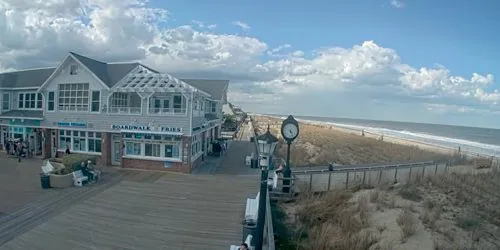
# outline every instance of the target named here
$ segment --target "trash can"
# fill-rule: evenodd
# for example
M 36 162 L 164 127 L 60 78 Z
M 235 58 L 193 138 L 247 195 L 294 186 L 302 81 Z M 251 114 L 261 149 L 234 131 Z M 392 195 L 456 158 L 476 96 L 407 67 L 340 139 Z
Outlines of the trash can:
M 46 174 L 42 173 L 40 173 L 41 188 L 44 189 L 49 189 L 50 187 L 50 176 Z
M 243 225 L 243 235 L 242 242 L 245 242 L 246 238 L 247 240 L 248 235 L 252 235 L 251 245 L 255 245 L 255 241 L 257 230 L 257 225 L 255 222 L 251 221 L 245 221 Z

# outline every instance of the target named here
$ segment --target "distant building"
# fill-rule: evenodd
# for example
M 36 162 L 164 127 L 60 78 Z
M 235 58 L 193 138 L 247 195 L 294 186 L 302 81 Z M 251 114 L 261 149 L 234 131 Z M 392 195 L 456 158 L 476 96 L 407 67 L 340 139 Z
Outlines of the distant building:
M 44 158 L 57 157 L 63 155 L 67 146 L 75 153 L 94 155 L 100 156 L 102 164 L 120 166 L 126 168 L 140 168 L 189 172 L 200 164 L 202 155 L 207 153 L 211 147 L 211 142 L 220 137 L 222 118 L 222 108 L 227 102 L 228 80 L 179 79 L 136 62 L 130 63 L 108 63 L 99 61 L 71 52 L 57 67 L 9 72 L 0 74 L 0 141 L 2 146 L 10 139 L 22 138 L 30 142 L 34 153 Z

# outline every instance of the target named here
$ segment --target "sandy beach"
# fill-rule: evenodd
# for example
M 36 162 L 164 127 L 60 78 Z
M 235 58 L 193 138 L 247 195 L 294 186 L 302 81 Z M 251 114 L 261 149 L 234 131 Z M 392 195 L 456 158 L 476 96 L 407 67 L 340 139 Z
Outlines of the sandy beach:
M 308 122 L 300 121 L 300 134 L 297 140 L 292 144 L 291 153 L 291 160 L 295 166 L 325 165 L 331 162 L 342 165 L 357 164 L 384 163 L 437 160 L 438 161 L 445 161 L 451 158 L 457 158 L 457 150 L 437 146 L 409 140 L 402 139 L 395 137 L 385 136 L 365 132 L 363 136 L 361 131 L 354 130 L 317 122 Z M 281 119 L 267 116 L 253 116 L 255 127 L 262 132 L 270 125 L 272 133 L 281 138 L 280 129 L 281 123 Z M 280 143 L 275 153 L 280 157 L 285 157 L 286 153 L 286 145 Z

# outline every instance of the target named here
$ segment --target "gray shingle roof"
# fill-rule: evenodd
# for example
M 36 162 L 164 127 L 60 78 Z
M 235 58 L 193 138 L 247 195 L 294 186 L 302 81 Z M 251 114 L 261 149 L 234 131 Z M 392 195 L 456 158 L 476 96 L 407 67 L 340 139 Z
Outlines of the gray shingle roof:
M 218 100 L 226 100 L 227 90 L 229 84 L 229 80 L 216 80 L 194 79 L 180 79 L 183 81 L 196 88 L 204 91 L 208 93 L 212 96 L 213 99 Z
M 86 57 L 73 52 L 69 52 L 72 55 L 83 64 L 90 70 L 102 81 L 109 87 L 111 87 L 119 81 L 128 73 L 134 68 L 140 65 L 149 69 L 152 71 L 156 72 L 156 71 L 139 63 L 135 62 L 131 63 L 111 63 L 113 64 L 103 62 Z
M 26 88 L 30 87 L 37 88 L 41 86 L 45 81 L 52 73 L 56 68 L 45 68 L 43 69 L 36 69 L 2 73 L 0 75 L 0 88 Z
M 12 111 L 2 112 L 4 113 L 0 114 L 0 117 L 14 117 L 19 118 L 23 117 L 28 119 L 30 118 L 39 119 L 43 119 L 43 111 L 33 110 L 10 110 Z

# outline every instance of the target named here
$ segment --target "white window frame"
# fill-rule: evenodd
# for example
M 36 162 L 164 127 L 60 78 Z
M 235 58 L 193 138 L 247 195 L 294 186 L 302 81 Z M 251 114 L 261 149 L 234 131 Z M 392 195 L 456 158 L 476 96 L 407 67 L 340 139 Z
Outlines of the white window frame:
M 182 141 L 179 137 L 178 141 L 174 139 L 169 135 L 149 134 L 145 134 L 139 138 L 135 137 L 133 133 L 123 135 L 125 149 L 124 156 L 125 158 L 144 159 L 159 160 L 175 162 L 182 162 L 182 156 L 183 158 L 182 149 Z M 159 146 L 155 151 L 159 150 L 159 156 L 150 155 L 146 155 L 146 144 L 159 145 Z M 166 157 L 166 146 L 168 145 L 176 146 L 178 150 L 172 149 L 172 153 L 178 151 L 178 157 Z M 137 148 L 140 150 L 139 154 L 131 154 L 127 153 L 128 146 L 133 144 L 137 144 L 141 145 Z
M 70 67 L 70 75 L 78 75 L 78 68 L 79 70 L 78 64 L 71 64 Z
M 2 104 L 1 111 L 7 111 L 11 110 L 11 108 L 12 96 L 10 92 L 6 92 L 8 93 L 3 93 L 2 96 Z M 7 101 L 6 103 L 5 96 L 8 96 Z M 4 105 L 7 104 L 6 106 Z
M 19 92 L 17 95 L 18 99 L 17 100 L 17 108 L 20 110 L 42 110 L 43 108 L 43 96 L 41 93 L 31 92 Z M 32 109 L 31 105 L 25 105 L 27 104 L 31 104 L 33 103 L 34 105 Z M 31 99 L 32 95 L 34 95 L 34 99 Z M 38 106 L 39 102 L 41 104 L 39 108 Z M 29 101 L 27 98 L 29 95 Z M 31 107 L 26 107 L 29 106 Z
M 90 104 L 89 111 L 92 113 L 100 113 L 101 109 L 101 105 L 102 93 L 100 90 L 89 90 L 90 94 L 90 99 L 89 97 Z M 93 98 L 93 94 L 95 93 L 99 93 L 99 97 L 97 101 L 98 102 L 98 106 L 97 111 L 93 111 L 92 109 L 95 102 Z
M 90 105 L 91 99 L 91 94 L 92 90 L 90 88 L 90 83 L 66 83 L 58 85 L 57 94 L 58 99 L 57 104 L 57 111 L 70 112 L 89 112 L 91 109 Z M 62 90 L 62 86 L 69 87 L 69 89 Z M 73 103 L 74 108 L 71 108 L 72 104 L 72 99 L 76 100 Z M 61 105 L 61 100 L 69 100 L 67 102 L 65 101 Z M 78 86 L 83 86 L 83 89 L 79 90 Z M 77 96 L 81 90 L 82 96 Z M 79 97 L 81 101 L 77 103 Z M 66 94 L 62 95 L 62 93 L 63 92 Z M 72 89 L 74 85 L 75 89 Z M 75 94 L 73 95 L 73 91 Z M 84 95 L 86 92 L 86 96 Z
M 56 91 L 50 91 L 48 92 L 47 93 L 46 110 L 49 112 L 55 112 L 57 108 L 56 98 L 57 99 Z M 53 108 L 51 111 L 49 108 L 50 105 L 49 105 L 51 101 L 50 100 L 50 93 L 53 93 L 53 98 L 52 102 L 53 104 Z
M 60 129 L 58 132 L 58 151 L 65 151 L 68 143 L 70 143 L 70 151 L 73 152 L 89 154 L 97 155 L 101 155 L 102 151 L 102 133 L 94 131 L 75 130 L 67 129 Z M 84 150 L 75 150 L 74 145 L 75 139 L 81 139 L 84 138 L 85 142 L 85 146 Z M 100 141 L 101 147 L 101 152 L 94 151 L 90 151 L 89 148 L 90 140 L 94 140 L 94 148 L 97 142 L 95 141 Z M 65 138 L 64 147 L 61 141 L 62 137 Z M 85 137 L 81 136 L 81 133 L 85 133 Z M 74 134 L 76 131 L 78 134 L 76 137 Z M 62 131 L 63 135 L 60 135 Z M 89 135 L 92 134 L 92 136 Z

